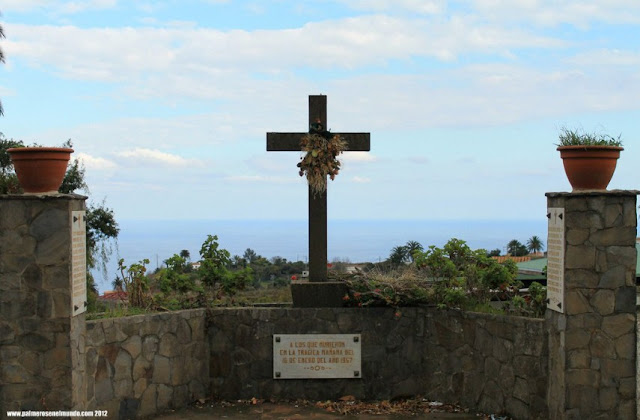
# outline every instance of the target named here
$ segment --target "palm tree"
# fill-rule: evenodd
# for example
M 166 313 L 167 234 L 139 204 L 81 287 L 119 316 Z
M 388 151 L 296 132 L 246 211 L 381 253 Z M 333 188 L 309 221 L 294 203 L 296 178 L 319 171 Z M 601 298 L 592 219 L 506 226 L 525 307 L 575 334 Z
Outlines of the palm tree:
M 518 240 L 514 239 L 508 243 L 507 248 L 507 253 L 513 256 L 522 256 L 526 255 L 527 251 L 527 248 L 521 243 Z
M 533 235 L 527 242 L 527 249 L 532 253 L 536 253 L 542 250 L 544 246 L 544 244 L 541 239 L 537 236 Z
M 415 241 L 409 241 L 404 245 L 407 250 L 408 255 L 412 262 L 414 261 L 414 253 L 419 251 L 419 252 L 423 251 L 423 247 L 419 242 Z
M 391 253 L 388 259 L 390 263 L 394 266 L 398 266 L 408 261 L 409 258 L 407 246 L 395 246 L 391 251 Z

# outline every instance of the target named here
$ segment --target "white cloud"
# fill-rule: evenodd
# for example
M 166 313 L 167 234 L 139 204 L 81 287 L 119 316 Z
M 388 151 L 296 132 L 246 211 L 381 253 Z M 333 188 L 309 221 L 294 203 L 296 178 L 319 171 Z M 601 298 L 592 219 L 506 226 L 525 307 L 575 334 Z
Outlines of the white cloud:
M 32 10 L 37 9 L 44 8 L 51 1 L 45 0 L 4 0 L 2 4 L 2 12 L 14 11 L 23 12 Z
M 531 22 L 542 25 L 557 25 L 566 23 L 585 28 L 593 22 L 601 22 L 617 24 L 628 23 L 640 23 L 640 3 L 636 0 L 583 0 L 579 1 L 571 0 L 471 0 L 476 10 L 483 19 L 504 22 Z
M 331 114 L 338 116 L 337 126 L 342 128 L 344 119 L 360 130 L 373 131 L 396 129 L 410 130 L 428 127 L 501 125 L 544 117 L 556 117 L 581 112 L 630 110 L 637 109 L 637 99 L 640 95 L 640 77 L 634 67 L 613 67 L 603 71 L 596 71 L 590 66 L 539 68 L 513 64 L 476 64 L 419 75 L 372 75 L 346 80 L 334 81 L 331 85 L 332 103 L 336 104 Z M 362 100 L 354 112 L 351 102 L 355 96 Z M 372 139 L 372 147 L 381 139 Z M 372 91 L 371 86 L 378 87 Z
M 634 51 L 625 51 L 617 49 L 599 49 L 580 53 L 566 59 L 564 60 L 569 64 L 584 67 L 600 67 L 624 67 L 631 66 L 640 67 L 640 52 Z
M 347 162 L 373 162 L 377 161 L 377 157 L 369 152 L 351 152 L 347 151 L 338 158 Z
M 57 13 L 62 14 L 73 14 L 81 12 L 88 10 L 101 10 L 113 8 L 117 5 L 117 0 L 83 0 L 81 1 L 71 1 L 63 3 L 56 11 Z
M 352 176 L 352 181 L 356 183 L 370 183 L 371 181 L 371 179 L 366 177 L 354 176 L 353 178 Z
M 72 79 L 123 82 L 146 87 L 157 78 L 197 92 L 207 87 L 203 80 L 225 80 L 238 74 L 252 74 L 257 68 L 261 72 L 279 74 L 287 67 L 294 72 L 303 68 L 325 69 L 329 68 L 350 69 L 374 65 L 384 65 L 391 60 L 407 60 L 413 57 L 428 57 L 449 60 L 467 52 L 483 51 L 502 54 L 510 48 L 553 48 L 563 45 L 562 41 L 548 37 L 529 34 L 519 29 L 504 29 L 478 24 L 464 17 L 435 22 L 416 19 L 403 19 L 384 16 L 364 16 L 333 21 L 309 23 L 300 28 L 285 30 L 234 30 L 225 32 L 212 29 L 184 27 L 174 28 L 80 28 L 72 26 L 39 26 L 16 24 L 7 24 L 7 30 L 12 36 L 6 43 L 6 52 L 14 59 L 23 58 L 36 66 L 47 66 Z M 324 40 L 317 48 L 308 48 L 319 40 Z M 212 98 L 217 92 L 209 87 Z M 329 24 L 331 31 L 325 30 Z
M 74 154 L 74 158 L 81 161 L 88 170 L 111 170 L 117 168 L 117 164 L 110 160 L 103 158 L 99 157 L 95 157 L 86 153 L 79 152 Z
M 113 8 L 117 5 L 117 0 L 85 0 L 67 1 L 63 2 L 47 0 L 4 0 L 2 6 L 2 11 L 9 11 L 26 12 L 36 10 L 42 10 L 61 15 L 75 14 L 81 12 L 89 10 L 101 10 Z
M 134 148 L 136 149 L 124 150 L 116 154 L 120 157 L 129 160 L 137 164 L 158 165 L 167 165 L 171 167 L 179 167 L 200 166 L 202 163 L 194 159 L 186 159 L 180 156 L 152 149 L 142 148 Z
M 426 14 L 434 14 L 443 12 L 446 8 L 446 0 L 341 0 L 339 1 L 355 9 L 361 10 L 380 11 L 389 11 L 401 9 L 417 13 Z
M 259 183 L 282 184 L 290 184 L 297 183 L 300 181 L 295 177 L 268 176 L 254 175 L 234 175 L 224 177 L 225 181 L 245 183 Z

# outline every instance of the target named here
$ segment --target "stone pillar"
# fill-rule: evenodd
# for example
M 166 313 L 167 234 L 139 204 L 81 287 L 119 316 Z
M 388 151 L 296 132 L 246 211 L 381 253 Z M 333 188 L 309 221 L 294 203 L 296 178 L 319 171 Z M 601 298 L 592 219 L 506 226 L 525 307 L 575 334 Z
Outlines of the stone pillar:
M 558 249 L 564 254 L 558 269 L 564 275 L 563 313 L 548 308 L 546 316 L 549 330 L 549 377 L 548 400 L 550 420 L 576 419 L 636 419 L 636 290 L 635 286 L 636 266 L 636 197 L 639 191 L 588 191 L 571 193 L 547 193 L 548 209 L 564 209 L 561 218 L 564 222 L 564 240 Z M 551 245 L 549 265 L 551 269 Z
M 79 409 L 83 406 L 85 314 L 72 316 L 72 211 L 85 210 L 85 196 L 56 194 L 51 196 L 21 195 L 0 195 L 0 412 L 5 416 L 7 410 L 62 410 Z

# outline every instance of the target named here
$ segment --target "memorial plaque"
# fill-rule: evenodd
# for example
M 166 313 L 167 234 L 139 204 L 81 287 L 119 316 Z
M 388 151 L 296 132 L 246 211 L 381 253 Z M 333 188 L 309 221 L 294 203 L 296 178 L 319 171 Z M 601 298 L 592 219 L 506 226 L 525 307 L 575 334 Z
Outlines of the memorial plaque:
M 547 251 L 548 256 L 547 271 L 547 308 L 564 314 L 564 283 L 565 249 L 565 224 L 564 215 L 565 213 L 563 208 L 548 208 L 548 228 Z
M 71 301 L 72 307 L 72 316 L 75 316 L 86 311 L 86 251 L 86 211 L 73 211 L 71 217 L 71 237 L 72 259 L 71 275 L 72 293 L 72 297 Z
M 347 378 L 358 379 L 362 378 L 361 363 L 361 334 L 325 335 L 312 334 L 306 335 L 273 335 L 274 379 L 326 379 Z

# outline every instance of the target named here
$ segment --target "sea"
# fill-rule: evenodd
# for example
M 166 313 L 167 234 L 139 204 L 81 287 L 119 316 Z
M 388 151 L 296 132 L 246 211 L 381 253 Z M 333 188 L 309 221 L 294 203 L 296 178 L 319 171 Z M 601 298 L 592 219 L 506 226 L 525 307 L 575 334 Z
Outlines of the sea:
M 118 258 L 124 258 L 126 266 L 147 258 L 150 262 L 148 267 L 152 270 L 162 266 L 163 261 L 182 250 L 188 250 L 192 261 L 198 261 L 201 245 L 209 235 L 217 235 L 220 247 L 228 250 L 233 255 L 242 255 L 248 247 L 268 259 L 277 256 L 293 261 L 308 261 L 308 222 L 304 220 L 118 220 L 120 233 L 108 263 L 106 275 L 100 269 L 93 272 L 99 291 L 110 290 L 112 281 L 116 278 Z M 354 263 L 361 262 L 379 262 L 385 260 L 395 246 L 403 245 L 409 241 L 418 241 L 426 248 L 431 245 L 442 246 L 451 238 L 464 239 L 472 249 L 499 249 L 504 253 L 508 242 L 515 239 L 524 244 L 532 236 L 536 235 L 545 241 L 547 234 L 547 218 L 535 220 L 328 220 L 328 259 Z

